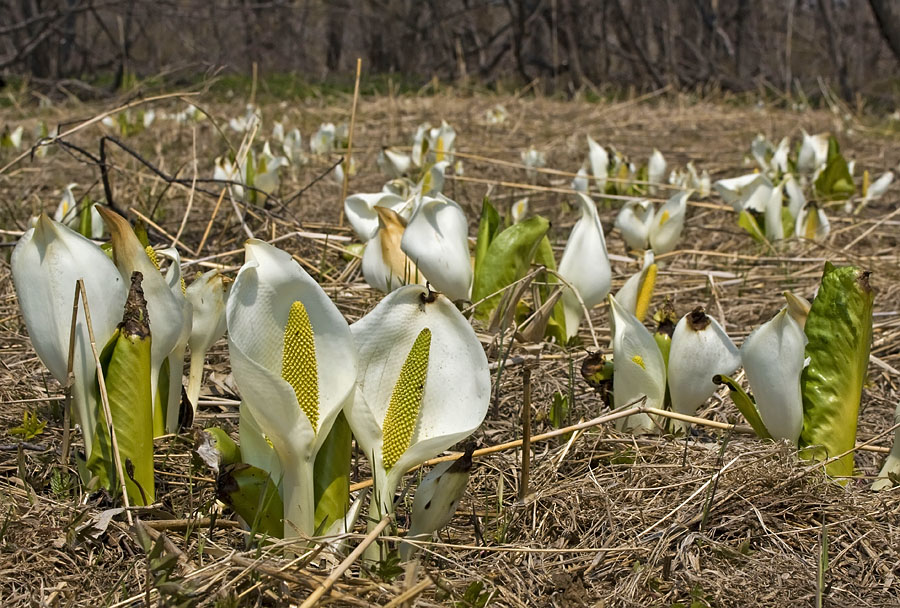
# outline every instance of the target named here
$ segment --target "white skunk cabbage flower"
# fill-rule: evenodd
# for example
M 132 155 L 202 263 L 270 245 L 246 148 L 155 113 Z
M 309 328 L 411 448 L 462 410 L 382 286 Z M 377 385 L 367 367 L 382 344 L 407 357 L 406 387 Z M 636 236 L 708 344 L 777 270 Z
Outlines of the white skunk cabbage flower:
M 666 169 L 666 162 L 664 157 L 658 149 L 654 148 L 648 163 L 648 173 L 649 189 L 650 193 L 655 193 L 657 189 L 657 184 L 662 184 L 665 177 Z
M 285 131 L 283 123 L 279 121 L 275 121 L 273 125 L 272 133 L 271 135 L 273 140 L 279 143 L 283 143 L 285 139 Z
M 673 250 L 681 237 L 684 226 L 688 199 L 690 191 L 676 193 L 664 204 L 659 208 L 653 218 L 650 228 L 649 240 L 650 246 L 656 254 L 663 254 Z
M 324 441 L 337 415 L 352 399 L 357 370 L 356 350 L 346 321 L 322 289 L 287 253 L 259 240 L 251 239 L 245 243 L 245 262 L 238 273 L 226 303 L 226 319 L 229 338 L 229 349 L 235 381 L 242 394 L 242 408 L 247 407 L 278 455 L 282 470 L 281 492 L 284 501 L 285 537 L 314 534 L 313 468 L 316 454 Z
M 376 206 L 392 209 L 406 219 L 412 215 L 413 199 L 407 200 L 395 194 L 388 192 L 379 192 L 377 193 L 363 193 L 351 195 L 345 200 L 344 207 L 345 216 L 359 238 L 364 243 L 373 238 L 378 231 L 379 225 L 378 215 L 375 209 Z
M 654 261 L 654 250 L 645 250 L 642 268 L 627 279 L 623 286 L 614 296 L 621 307 L 633 314 L 642 322 L 647 312 L 653 289 L 655 285 L 658 268 Z
M 370 511 L 376 523 L 383 514 L 392 512 L 395 491 L 406 471 L 443 451 L 468 436 L 479 427 L 487 411 L 490 393 L 490 377 L 485 353 L 470 324 L 447 298 L 420 286 L 407 286 L 390 293 L 371 312 L 350 327 L 358 352 L 358 372 L 355 398 L 345 406 L 345 415 L 362 451 L 370 461 L 376 490 L 370 505 Z
M 810 201 L 802 209 L 796 219 L 795 232 L 796 237 L 803 238 L 820 242 L 826 239 L 830 232 L 830 223 L 822 208 L 817 205 L 814 201 Z
M 529 206 L 529 197 L 523 197 L 512 204 L 510 208 L 510 216 L 513 224 L 518 223 L 524 219 L 528 212 Z
M 629 248 L 641 251 L 649 247 L 650 230 L 654 217 L 654 208 L 650 200 L 628 200 L 621 209 L 615 221 L 615 226 L 621 232 L 622 236 Z
M 224 335 L 226 327 L 225 311 L 226 289 L 223 276 L 216 268 L 196 277 L 186 289 L 185 296 L 192 306 L 192 321 L 190 337 L 188 343 L 190 350 L 190 368 L 187 395 L 192 407 L 196 410 L 202 383 L 202 375 L 206 353 L 216 341 Z
M 287 133 L 282 143 L 282 148 L 284 155 L 292 165 L 297 166 L 306 164 L 307 160 L 303 147 L 302 140 L 302 136 L 298 128 L 294 128 Z
M 687 187 L 696 191 L 697 191 L 699 198 L 708 198 L 711 192 L 711 179 L 708 171 L 704 169 L 702 173 L 698 176 L 696 169 L 692 161 L 689 161 L 686 166 L 690 177 Z
M 289 164 L 288 158 L 281 156 L 275 156 L 271 151 L 269 143 L 265 142 L 262 152 L 255 160 L 255 166 L 254 179 L 252 185 L 263 192 L 268 196 L 278 187 L 279 181 L 279 169 Z
M 606 150 L 592 138 L 588 134 L 587 139 L 589 149 L 588 156 L 588 162 L 590 166 L 591 172 L 596 181 L 597 186 L 602 192 L 605 188 L 608 177 L 609 156 Z
M 751 154 L 759 167 L 760 171 L 767 171 L 769 168 L 768 156 L 773 152 L 773 147 L 766 137 L 761 134 L 757 134 L 751 144 Z
M 336 126 L 332 123 L 322 123 L 310 140 L 310 149 L 313 155 L 323 155 L 331 153 L 335 149 L 336 131 Z
M 588 310 L 603 301 L 609 293 L 611 285 L 611 271 L 602 226 L 594 203 L 586 194 L 578 193 L 577 198 L 581 211 L 581 216 L 574 226 L 566 244 L 558 269 L 559 274 L 576 289 Z M 565 289 L 562 296 L 566 325 L 567 339 L 576 335 L 583 315 L 583 309 L 576 296 L 570 289 Z
M 697 410 L 715 391 L 717 387 L 711 380 L 716 374 L 731 375 L 741 364 L 740 352 L 717 321 L 706 314 L 701 307 L 697 307 L 681 319 L 676 326 L 672 337 L 668 363 L 668 383 L 673 411 L 693 416 Z M 686 424 L 675 425 L 687 429 Z
M 230 119 L 229 124 L 230 128 L 235 131 L 241 133 L 251 130 L 256 124 L 262 120 L 258 109 L 252 104 L 247 104 L 245 114 L 241 117 Z
M 73 188 L 77 186 L 77 183 L 70 183 L 64 189 L 58 206 L 53 216 L 53 220 L 57 222 L 62 223 L 71 228 L 77 228 L 79 211 L 77 201 L 74 195 Z
M 418 283 L 423 280 L 415 264 L 403 251 L 401 245 L 407 221 L 391 209 L 375 205 L 374 209 L 378 215 L 379 228 L 374 237 L 367 241 L 362 260 L 363 277 L 372 288 L 388 293 L 401 286 L 412 283 Z
M 788 163 L 788 157 L 790 150 L 790 141 L 788 137 L 783 137 L 778 146 L 775 150 L 770 162 L 770 168 L 771 170 L 783 175 L 788 173 L 789 166 Z
M 177 432 L 179 424 L 185 352 L 191 335 L 193 311 L 192 303 L 186 296 L 186 287 L 181 270 L 181 258 L 177 248 L 172 247 L 156 251 L 157 256 L 162 256 L 170 260 L 170 264 L 166 270 L 165 277 L 170 289 L 181 304 L 183 313 L 182 330 L 174 347 L 168 356 L 169 368 L 169 376 L 167 404 L 166 409 L 167 417 L 165 422 L 167 431 L 172 432 Z
M 504 123 L 508 118 L 509 114 L 505 107 L 499 103 L 485 111 L 485 120 L 488 125 L 498 125 Z
M 401 177 L 408 172 L 412 164 L 411 156 L 385 147 L 379 151 L 376 162 L 382 172 L 390 178 L 397 178 Z
M 473 274 L 468 244 L 468 223 L 463 210 L 457 203 L 439 194 L 437 198 L 424 196 L 408 223 L 401 239 L 401 249 L 415 265 L 433 287 L 453 301 L 465 300 L 469 298 Z
M 413 139 L 413 144 L 411 154 L 411 159 L 413 164 L 418 167 L 423 167 L 429 147 L 429 141 L 427 136 L 431 130 L 431 123 L 423 123 L 418 126 Z
M 786 439 L 796 444 L 802 428 L 803 416 L 800 380 L 804 362 L 807 339 L 800 324 L 785 306 L 772 320 L 755 329 L 745 340 L 740 350 L 741 359 L 762 421 L 772 437 L 776 439 Z
M 450 165 L 449 161 L 444 160 L 433 164 L 429 167 L 415 187 L 414 190 L 417 194 L 427 196 L 437 196 L 442 192 L 445 179 L 445 172 Z
M 246 171 L 244 167 L 239 167 L 236 162 L 232 162 L 228 157 L 216 157 L 213 178 L 213 179 L 218 180 L 237 183 L 227 186 L 231 189 L 231 195 L 238 201 L 243 201 L 244 197 L 245 191 L 242 185 L 246 183 Z M 250 161 L 249 157 L 245 163 Z
M 0 138 L 0 148 L 13 148 L 17 150 L 21 147 L 22 139 L 24 131 L 24 127 L 20 124 L 15 130 L 10 131 L 8 125 Z
M 459 503 L 465 493 L 472 466 L 473 443 L 466 451 L 462 458 L 439 463 L 425 476 L 417 487 L 411 511 L 411 524 L 407 534 L 407 539 L 420 540 L 427 540 L 433 533 L 438 531 L 449 523 L 457 509 Z M 399 549 L 402 561 L 409 561 L 415 553 L 415 546 L 405 541 Z
M 796 219 L 806 204 L 806 199 L 802 189 L 796 178 L 789 173 L 785 178 L 783 185 L 784 191 L 787 195 L 789 200 L 788 207 L 791 216 Z
M 887 171 L 881 175 L 878 179 L 869 186 L 864 194 L 862 204 L 865 205 L 872 201 L 876 200 L 882 197 L 894 180 L 894 173 L 891 171 Z
M 653 337 L 643 324 L 632 314 L 623 308 L 613 296 L 608 296 L 613 336 L 613 359 L 615 370 L 613 382 L 614 400 L 614 407 L 618 408 L 629 404 L 645 395 L 645 405 L 649 407 L 661 408 L 665 397 L 666 381 L 666 367 L 662 354 Z M 637 414 L 616 421 L 616 427 L 620 430 L 631 430 L 638 432 L 650 431 L 657 428 L 648 414 Z
M 67 368 L 71 320 L 76 281 L 83 278 L 90 309 L 92 326 L 98 348 L 106 344 L 122 318 L 127 291 L 126 284 L 113 263 L 103 251 L 88 239 L 42 214 L 34 226 L 25 232 L 13 251 L 10 262 L 13 281 L 26 327 L 36 353 L 53 376 L 64 386 L 67 381 Z M 73 363 L 74 384 L 72 388 L 74 420 L 81 426 L 86 449 L 86 455 L 90 455 L 99 401 L 94 392 L 96 371 L 83 309 L 79 303 Z
M 777 241 L 785 238 L 782 220 L 783 198 L 783 194 L 784 184 L 783 183 L 771 189 L 770 195 L 765 207 L 764 214 L 766 238 L 770 241 Z
M 449 124 L 442 120 L 440 127 L 430 129 L 428 133 L 428 141 L 429 153 L 433 154 L 433 162 L 438 163 L 445 161 L 452 163 L 454 159 L 452 152 L 455 150 L 455 144 L 456 132 Z
M 332 173 L 333 182 L 342 187 L 344 180 L 345 166 L 348 164 L 346 159 L 335 167 Z M 357 164 L 355 158 L 351 157 L 349 160 L 349 175 L 352 176 L 356 174 L 357 170 Z
M 117 213 L 105 207 L 99 206 L 99 210 L 110 231 L 115 264 L 123 278 L 129 280 L 134 271 L 140 271 L 143 275 L 142 285 L 147 305 L 152 340 L 151 345 L 151 392 L 154 397 L 154 412 L 164 406 L 156 400 L 160 369 L 181 339 L 185 323 L 185 300 L 179 289 L 173 289 L 160 272 L 155 252 L 149 247 L 145 249 L 138 240 L 129 222 Z M 177 370 L 170 368 L 170 385 L 180 381 L 182 371 L 180 366 Z
M 571 188 L 577 192 L 584 193 L 588 193 L 589 184 L 587 168 L 583 165 L 582 165 L 577 172 L 571 183 Z
M 759 187 L 766 184 L 771 188 L 771 183 L 763 173 L 752 173 L 742 176 L 719 180 L 714 183 L 713 187 L 720 195 L 725 203 L 731 205 L 735 211 L 739 212 L 746 208 L 747 203 Z M 769 196 L 767 192 L 765 198 L 754 208 L 761 213 Z
M 803 174 L 816 174 L 823 168 L 827 160 L 828 150 L 828 133 L 810 135 L 803 129 L 803 136 L 797 159 L 797 171 Z
M 546 166 L 546 158 L 543 152 L 538 150 L 531 145 L 527 150 L 522 151 L 520 155 L 522 162 L 526 168 L 526 175 L 530 181 L 537 178 L 537 169 L 542 168 Z

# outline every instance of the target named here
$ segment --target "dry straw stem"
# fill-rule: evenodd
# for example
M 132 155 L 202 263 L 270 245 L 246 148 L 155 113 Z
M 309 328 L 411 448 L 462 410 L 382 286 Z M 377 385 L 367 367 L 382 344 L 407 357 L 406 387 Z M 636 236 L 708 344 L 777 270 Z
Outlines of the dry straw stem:
M 122 495 L 122 500 L 126 511 L 126 515 L 129 525 L 133 525 L 134 521 L 130 509 L 130 505 L 126 489 L 124 470 L 119 451 L 115 427 L 113 423 L 102 367 L 97 349 L 91 321 L 90 311 L 84 286 L 83 279 L 78 279 L 76 285 L 76 299 L 80 295 L 84 309 L 85 319 L 88 330 L 91 349 L 95 364 L 100 395 L 103 411 L 110 435 L 114 461 Z
M 354 549 L 310 595 L 301 605 L 300 608 L 311 608 L 322 596 L 326 594 L 337 581 L 363 554 L 368 547 L 377 540 L 378 537 L 391 521 L 391 514 L 385 514 L 375 527 L 372 529 Z
M 357 58 L 355 80 L 350 122 L 348 132 L 348 143 L 344 161 L 345 165 L 344 170 L 340 203 L 341 207 L 339 218 L 339 226 L 343 226 L 344 222 L 343 201 L 345 201 L 348 195 L 351 161 L 353 149 L 353 139 L 359 95 L 359 89 L 361 73 L 361 66 L 362 62 L 361 58 Z

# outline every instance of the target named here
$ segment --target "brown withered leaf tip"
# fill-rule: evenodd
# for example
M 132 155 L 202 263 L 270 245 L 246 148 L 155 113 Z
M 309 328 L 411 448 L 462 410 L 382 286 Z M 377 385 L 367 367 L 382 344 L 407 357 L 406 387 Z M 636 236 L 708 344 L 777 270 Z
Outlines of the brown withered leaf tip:
M 120 326 L 125 334 L 144 338 L 150 335 L 149 320 L 147 309 L 147 305 L 141 285 L 143 277 L 141 272 L 137 271 L 132 273 L 131 284 L 125 305 L 123 320 Z
M 702 307 L 698 306 L 688 315 L 688 326 L 695 331 L 701 331 L 710 325 L 710 317 L 706 315 Z

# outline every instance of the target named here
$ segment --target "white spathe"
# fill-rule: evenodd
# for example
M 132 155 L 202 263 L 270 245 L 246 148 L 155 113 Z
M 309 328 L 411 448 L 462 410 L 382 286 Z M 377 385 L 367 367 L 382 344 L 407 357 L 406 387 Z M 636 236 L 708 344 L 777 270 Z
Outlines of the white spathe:
M 644 404 L 649 407 L 661 408 L 664 400 L 666 384 L 666 369 L 663 357 L 653 337 L 643 324 L 631 313 L 623 308 L 614 296 L 609 296 L 613 337 L 613 359 L 615 370 L 613 382 L 614 400 L 614 407 L 619 408 L 634 402 L 642 397 L 646 397 Z M 649 432 L 657 427 L 649 415 L 641 413 L 633 415 L 616 421 L 616 427 L 620 430 L 632 430 L 636 432 Z
M 719 180 L 713 183 L 713 187 L 720 195 L 725 203 L 731 205 L 735 211 L 739 212 L 744 209 L 747 202 L 755 191 L 760 185 L 767 184 L 771 187 L 771 183 L 765 175 L 761 173 L 752 173 L 746 175 L 725 179 Z M 760 205 L 760 212 L 762 209 L 762 205 Z
M 653 250 L 646 250 L 644 253 L 643 263 L 641 268 L 638 272 L 631 275 L 625 282 L 622 287 L 615 295 L 615 297 L 620 306 L 632 313 L 635 314 L 637 302 L 641 286 L 646 278 L 651 266 L 654 264 L 654 254 Z
M 649 190 L 651 194 L 655 193 L 657 189 L 657 185 L 662 184 L 665 177 L 666 169 L 667 164 L 664 157 L 660 151 L 654 148 L 648 163 L 648 172 Z
M 84 280 L 92 326 L 98 350 L 103 348 L 122 319 L 127 290 L 126 284 L 113 263 L 103 251 L 89 240 L 42 213 L 34 227 L 25 232 L 13 251 L 10 262 L 13 280 L 23 317 L 34 349 L 51 374 L 62 384 L 66 384 L 70 329 L 76 283 L 79 278 Z M 83 308 L 80 304 L 76 326 L 73 368 L 75 383 L 72 389 L 75 420 L 81 425 L 87 454 L 90 454 L 99 401 L 93 391 L 96 371 Z
M 713 318 L 704 313 L 703 308 L 698 308 L 683 317 L 676 326 L 673 334 L 670 348 L 668 368 L 668 383 L 673 411 L 692 416 L 701 405 L 714 393 L 717 387 L 711 380 L 716 374 L 731 375 L 741 364 L 740 353 L 719 323 Z
M 784 185 L 783 183 L 771 189 L 770 195 L 765 207 L 764 215 L 765 225 L 765 232 L 766 238 L 770 241 L 777 241 L 785 238 L 782 220 L 783 198 L 783 191 Z
M 596 181 L 597 188 L 602 192 L 605 188 L 608 177 L 609 153 L 588 134 L 587 139 L 589 149 L 588 156 L 588 162 L 590 166 L 591 173 Z
M 820 242 L 826 239 L 830 232 L 830 223 L 823 209 L 813 202 L 809 202 L 802 209 L 796 219 L 795 230 L 795 236 Z
M 245 243 L 245 262 L 239 271 L 226 302 L 226 319 L 233 372 L 244 406 L 249 408 L 262 433 L 272 442 L 283 469 L 282 497 L 285 504 L 285 537 L 314 533 L 313 467 L 316 454 L 326 437 L 337 415 L 352 398 L 357 371 L 357 356 L 348 325 L 339 311 L 322 289 L 289 254 L 262 241 L 251 239 Z M 318 390 L 318 426 L 314 428 L 309 418 L 300 407 L 294 390 L 282 375 L 285 331 L 291 307 L 295 301 L 301 301 L 306 310 L 314 337 Z
M 226 289 L 223 275 L 215 268 L 196 278 L 186 289 L 185 296 L 192 306 L 192 325 L 188 345 L 191 350 L 189 380 L 187 390 L 188 398 L 195 412 L 201 388 L 205 356 L 211 346 L 224 335 L 226 327 L 225 311 Z
M 650 228 L 654 218 L 654 208 L 650 200 L 628 200 L 624 205 L 617 216 L 615 224 L 629 248 L 641 251 L 649 248 Z
M 572 229 L 559 265 L 558 272 L 578 293 L 588 310 L 603 301 L 609 293 L 611 285 L 611 271 L 602 227 L 595 204 L 586 194 L 578 193 L 577 198 L 580 208 L 581 216 Z M 570 289 L 565 289 L 562 297 L 566 323 L 567 338 L 576 335 L 583 315 L 583 309 L 576 296 Z
M 802 328 L 795 318 L 784 307 L 775 317 L 752 332 L 745 340 L 740 350 L 741 359 L 756 403 L 756 407 L 765 426 L 773 438 L 786 439 L 796 444 L 802 428 L 803 416 L 800 378 L 803 367 L 807 340 Z
M 454 301 L 468 299 L 473 276 L 468 245 L 468 223 L 462 208 L 455 202 L 440 195 L 436 197 L 423 197 L 403 232 L 401 248 L 435 289 Z
M 378 215 L 374 208 L 378 206 L 392 209 L 406 219 L 410 218 L 414 204 L 414 199 L 405 199 L 392 192 L 382 192 L 353 194 L 346 199 L 344 205 L 344 213 L 349 223 L 363 243 L 373 238 L 378 231 L 379 224 Z
M 828 150 L 828 133 L 810 135 L 803 129 L 802 143 L 799 150 L 797 160 L 797 171 L 803 174 L 814 174 L 823 168 L 827 160 Z
M 371 512 L 383 514 L 393 510 L 394 493 L 406 471 L 443 451 L 475 431 L 480 425 L 487 411 L 490 395 L 490 376 L 484 351 L 470 324 L 447 298 L 416 284 L 398 289 L 387 296 L 370 312 L 350 327 L 358 350 L 358 372 L 355 398 L 345 408 L 345 415 L 362 451 L 371 462 L 377 495 L 373 497 Z M 403 365 L 419 333 L 427 327 L 431 332 L 431 343 L 424 389 L 415 427 L 408 447 L 390 469 L 385 468 L 382 456 L 383 425 L 393 391 Z
M 659 208 L 653 218 L 650 228 L 649 242 L 650 246 L 657 255 L 667 253 L 675 249 L 683 231 L 687 207 L 687 202 L 691 191 L 677 192 L 664 204 Z

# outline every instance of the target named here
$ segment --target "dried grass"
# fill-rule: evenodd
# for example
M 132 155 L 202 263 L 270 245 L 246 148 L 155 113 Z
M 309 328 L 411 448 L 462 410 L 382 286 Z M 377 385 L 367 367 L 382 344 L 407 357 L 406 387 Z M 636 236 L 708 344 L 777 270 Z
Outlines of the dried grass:
M 748 436 L 701 429 L 688 440 L 626 436 L 602 425 L 571 438 L 534 443 L 529 497 L 516 503 L 520 456 L 514 449 L 479 459 L 461 509 L 440 542 L 428 546 L 416 606 L 450 605 L 478 581 L 494 606 L 672 606 L 812 605 L 819 591 L 830 606 L 900 605 L 900 491 L 870 494 L 867 478 L 877 473 L 883 454 L 856 453 L 861 476 L 842 488 L 800 462 L 786 446 L 763 443 Z M 772 139 L 800 131 L 838 130 L 844 152 L 875 173 L 900 161 L 894 142 L 854 119 L 848 127 L 836 114 L 739 107 L 677 97 L 611 105 L 450 95 L 436 97 L 360 99 L 353 150 L 361 172 L 351 180 L 351 191 L 374 191 L 382 184 L 373 159 L 382 144 L 405 145 L 418 122 L 445 119 L 458 129 L 461 151 L 480 156 L 465 159 L 465 179 L 450 180 L 446 191 L 467 210 L 473 228 L 486 190 L 501 209 L 528 190 L 518 152 L 531 144 L 546 152 L 549 167 L 573 170 L 581 164 L 586 132 L 638 159 L 659 147 L 672 167 L 693 160 L 718 178 L 738 173 L 751 138 L 760 130 Z M 0 604 L 7 607 L 166 605 L 148 582 L 145 555 L 119 516 L 93 538 L 79 527 L 113 505 L 103 496 L 86 496 L 76 487 L 74 466 L 57 464 L 61 442 L 60 389 L 36 358 L 23 328 L 5 254 L 0 267 Z M 772 253 L 756 245 L 736 225 L 734 214 L 712 205 L 691 207 L 681 251 L 666 258 L 656 297 L 670 296 L 681 314 L 700 304 L 708 307 L 738 341 L 777 310 L 785 288 L 811 297 L 825 259 L 865 266 L 877 291 L 873 354 L 893 369 L 900 368 L 900 258 L 898 221 L 887 217 L 898 205 L 896 188 L 856 217 L 834 213 L 834 236 L 824 245 L 789 240 Z M 244 533 L 229 524 L 165 531 L 179 563 L 176 582 L 202 606 L 285 606 L 299 603 L 330 573 L 329 561 L 285 564 L 277 551 L 247 547 Z M 350 321 L 362 316 L 378 299 L 361 281 L 358 263 L 341 260 L 338 247 L 351 232 L 338 226 L 340 187 L 327 177 L 291 199 L 335 161 L 322 158 L 299 170 L 285 171 L 280 204 L 248 210 L 247 228 L 267 239 L 299 233 L 279 241 L 321 282 Z M 101 196 L 97 168 L 71 151 L 56 148 L 43 160 L 19 163 L 0 175 L 0 210 L 7 247 L 35 210 L 53 211 L 63 186 L 72 180 Z M 214 503 L 213 479 L 191 462 L 189 439 L 164 440 L 157 446 L 159 508 L 141 513 L 143 521 L 209 516 Z M 190 250 L 187 273 L 218 263 L 233 271 L 240 263 L 244 232 L 229 201 L 195 192 L 180 241 Z M 212 159 L 228 150 L 220 134 L 207 123 L 195 129 L 160 122 L 127 142 L 164 172 L 192 179 L 195 159 L 199 178 L 212 174 Z M 191 186 L 169 185 L 120 150 L 112 149 L 112 176 L 116 203 L 151 217 L 168 235 L 180 232 Z M 551 429 L 547 416 L 553 393 L 569 389 L 571 355 L 576 371 L 585 352 L 547 347 L 532 372 L 535 435 Z M 322 602 L 343 605 L 384 604 L 403 595 L 404 580 L 366 571 L 357 563 Z M 900 381 L 896 374 L 872 365 L 861 411 L 858 435 L 867 439 L 889 428 Z M 236 408 L 223 340 L 210 354 L 210 391 L 195 425 L 236 428 Z M 501 375 L 499 418 L 487 420 L 477 436 L 486 446 L 518 438 L 522 366 L 511 362 Z M 552 218 L 554 243 L 561 248 L 575 216 L 563 209 L 569 178 L 547 171 L 530 194 L 532 211 Z M 311 101 L 262 107 L 267 124 L 282 117 L 308 135 L 323 120 L 348 120 L 350 102 Z M 50 422 L 25 450 L 9 431 L 28 409 Z M 577 377 L 571 421 L 596 417 L 604 406 Z M 99 108 L 69 105 L 40 113 L 53 122 L 95 116 Z M 732 404 L 715 398 L 698 414 L 715 421 L 740 422 Z M 221 123 L 243 111 L 242 104 L 201 100 L 196 100 Z M 511 116 L 506 126 L 485 126 L 484 110 L 503 102 Z M 95 125 L 72 134 L 70 142 L 96 151 L 100 128 Z M 823 529 L 827 530 L 828 558 L 824 589 L 816 591 Z M 34 110 L 5 111 L 2 120 L 34 126 Z M 592 312 L 600 343 L 608 343 L 606 312 L 601 307 Z M 614 262 L 615 290 L 638 263 Z M 600 208 L 604 226 L 611 227 L 616 205 Z M 625 254 L 620 237 L 607 238 L 611 253 Z M 241 142 L 225 128 L 235 150 Z M 406 509 L 398 509 L 402 529 Z

